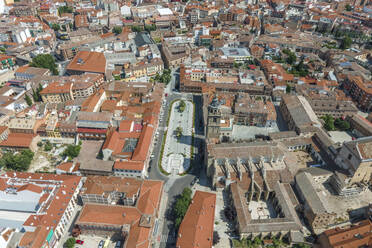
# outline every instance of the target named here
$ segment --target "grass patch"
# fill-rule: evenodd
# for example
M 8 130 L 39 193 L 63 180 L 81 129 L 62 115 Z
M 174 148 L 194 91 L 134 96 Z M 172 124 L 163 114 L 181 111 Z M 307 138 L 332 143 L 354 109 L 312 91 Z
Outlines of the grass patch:
M 171 174 L 167 172 L 162 168 L 162 159 L 164 151 L 165 144 L 166 140 L 167 131 L 166 130 L 163 136 L 163 140 L 160 154 L 158 164 L 159 169 L 163 174 L 168 176 L 169 175 Z

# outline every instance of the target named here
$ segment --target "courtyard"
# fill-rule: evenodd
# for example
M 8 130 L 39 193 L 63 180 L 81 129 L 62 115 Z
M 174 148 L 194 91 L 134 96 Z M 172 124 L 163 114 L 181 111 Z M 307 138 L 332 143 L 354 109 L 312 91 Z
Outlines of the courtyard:
M 193 124 L 194 106 L 192 102 L 184 100 L 178 100 L 172 104 L 165 141 L 162 158 L 161 164 L 163 169 L 168 173 L 175 175 L 181 174 L 187 171 L 190 166 L 191 158 L 191 151 L 193 131 Z

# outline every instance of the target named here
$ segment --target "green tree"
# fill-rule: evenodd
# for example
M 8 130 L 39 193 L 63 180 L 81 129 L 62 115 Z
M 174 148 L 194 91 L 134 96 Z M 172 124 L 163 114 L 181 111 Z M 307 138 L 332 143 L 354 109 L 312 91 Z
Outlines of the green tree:
M 175 132 L 177 139 L 180 139 L 181 138 L 183 134 L 183 130 L 182 127 L 177 127 L 175 131 Z
M 338 129 L 342 131 L 348 131 L 350 128 L 350 123 L 347 121 L 340 118 L 336 118 L 334 122 L 334 126 Z
M 286 89 L 286 93 L 288 93 L 288 95 L 291 91 L 291 86 L 287 84 Z
M 62 6 L 58 8 L 58 11 L 59 15 L 63 14 L 64 13 L 71 13 L 73 12 L 73 8 L 68 6 Z
M 346 49 L 350 48 L 352 43 L 352 39 L 348 36 L 345 36 L 342 40 L 340 46 L 341 49 Z
M 112 32 L 116 34 L 117 35 L 122 33 L 122 27 L 118 26 L 115 26 L 112 30 Z
M 334 118 L 330 115 L 327 115 L 320 117 L 324 120 L 325 124 L 324 122 L 324 127 L 327 131 L 331 131 L 335 130 L 334 122 Z
M 70 158 L 71 159 L 77 157 L 79 154 L 81 149 L 81 145 L 80 144 L 78 145 L 68 145 L 62 154 L 62 156 L 65 156 Z
M 30 66 L 34 67 L 43 68 L 49 69 L 54 75 L 58 75 L 57 64 L 56 66 L 55 60 L 52 55 L 48 54 L 40 54 L 38 55 L 32 59 L 32 61 L 30 64 Z
M 181 100 L 178 106 L 179 112 L 182 112 L 180 113 L 184 112 L 185 108 L 186 108 L 186 104 L 185 104 L 184 100 Z
M 74 248 L 76 243 L 76 239 L 72 237 L 68 239 L 67 239 L 65 243 L 64 244 L 65 247 L 68 248 Z
M 26 94 L 25 99 L 25 100 L 28 105 L 28 106 L 32 106 L 33 103 L 29 95 Z
M 47 140 L 44 146 L 44 150 L 47 151 L 51 151 L 53 147 L 53 146 L 49 140 Z
M 182 220 L 186 213 L 188 208 L 191 201 L 191 196 L 192 192 L 190 188 L 185 188 L 182 193 L 177 199 L 173 209 L 173 213 L 175 220 L 175 225 L 178 230 L 179 225 L 181 224 Z
M 352 9 L 353 8 L 349 5 L 351 4 L 346 4 L 345 9 L 347 11 L 351 11 Z
M 150 24 L 152 25 L 145 25 L 144 29 L 148 32 L 155 31 L 157 29 L 155 24 Z
M 0 160 L 0 167 L 5 168 L 9 170 L 22 171 L 27 171 L 29 167 L 33 158 L 34 154 L 31 150 L 27 149 L 18 153 L 6 152 L 2 157 Z
M 143 28 L 139 26 L 132 26 L 131 28 L 132 32 L 142 32 L 143 30 Z
M 55 23 L 54 22 L 51 26 L 51 28 L 55 31 L 59 31 L 60 29 L 60 25 Z

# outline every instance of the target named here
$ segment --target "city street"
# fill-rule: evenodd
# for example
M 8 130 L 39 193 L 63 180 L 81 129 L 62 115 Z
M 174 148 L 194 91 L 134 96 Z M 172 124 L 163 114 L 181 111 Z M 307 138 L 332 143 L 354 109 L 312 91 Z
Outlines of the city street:
M 204 186 L 208 186 L 203 167 L 203 155 L 202 151 L 204 144 L 204 137 L 203 114 L 202 110 L 203 104 L 201 96 L 189 94 L 182 94 L 182 95 L 175 90 L 178 78 L 178 74 L 176 71 L 172 71 L 172 76 L 171 81 L 167 86 L 164 93 L 168 94 L 164 102 L 162 114 L 160 116 L 158 131 L 158 137 L 153 150 L 153 157 L 150 162 L 149 179 L 164 181 L 164 198 L 168 198 L 165 205 L 166 211 L 164 216 L 160 215 L 159 238 L 159 242 L 157 246 L 162 248 L 175 246 L 176 238 L 175 228 L 174 228 L 172 219 L 170 215 L 173 203 L 178 195 L 182 192 L 185 187 L 191 187 L 191 183 L 194 178 L 202 175 L 202 179 L 198 182 Z M 178 176 L 170 178 L 162 174 L 159 169 L 158 165 L 161 147 L 164 137 L 164 132 L 166 128 L 170 105 L 173 101 L 183 99 L 181 98 L 194 102 L 195 106 L 195 121 L 194 158 L 194 166 L 190 172 L 190 173 L 184 176 Z

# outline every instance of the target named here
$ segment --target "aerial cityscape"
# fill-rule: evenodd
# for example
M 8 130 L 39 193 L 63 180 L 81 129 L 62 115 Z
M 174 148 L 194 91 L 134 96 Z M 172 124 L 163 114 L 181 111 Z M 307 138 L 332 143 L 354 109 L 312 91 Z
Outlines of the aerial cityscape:
M 372 248 L 372 0 L 161 0 L 0 0 L 0 248 L 306 248 Z

